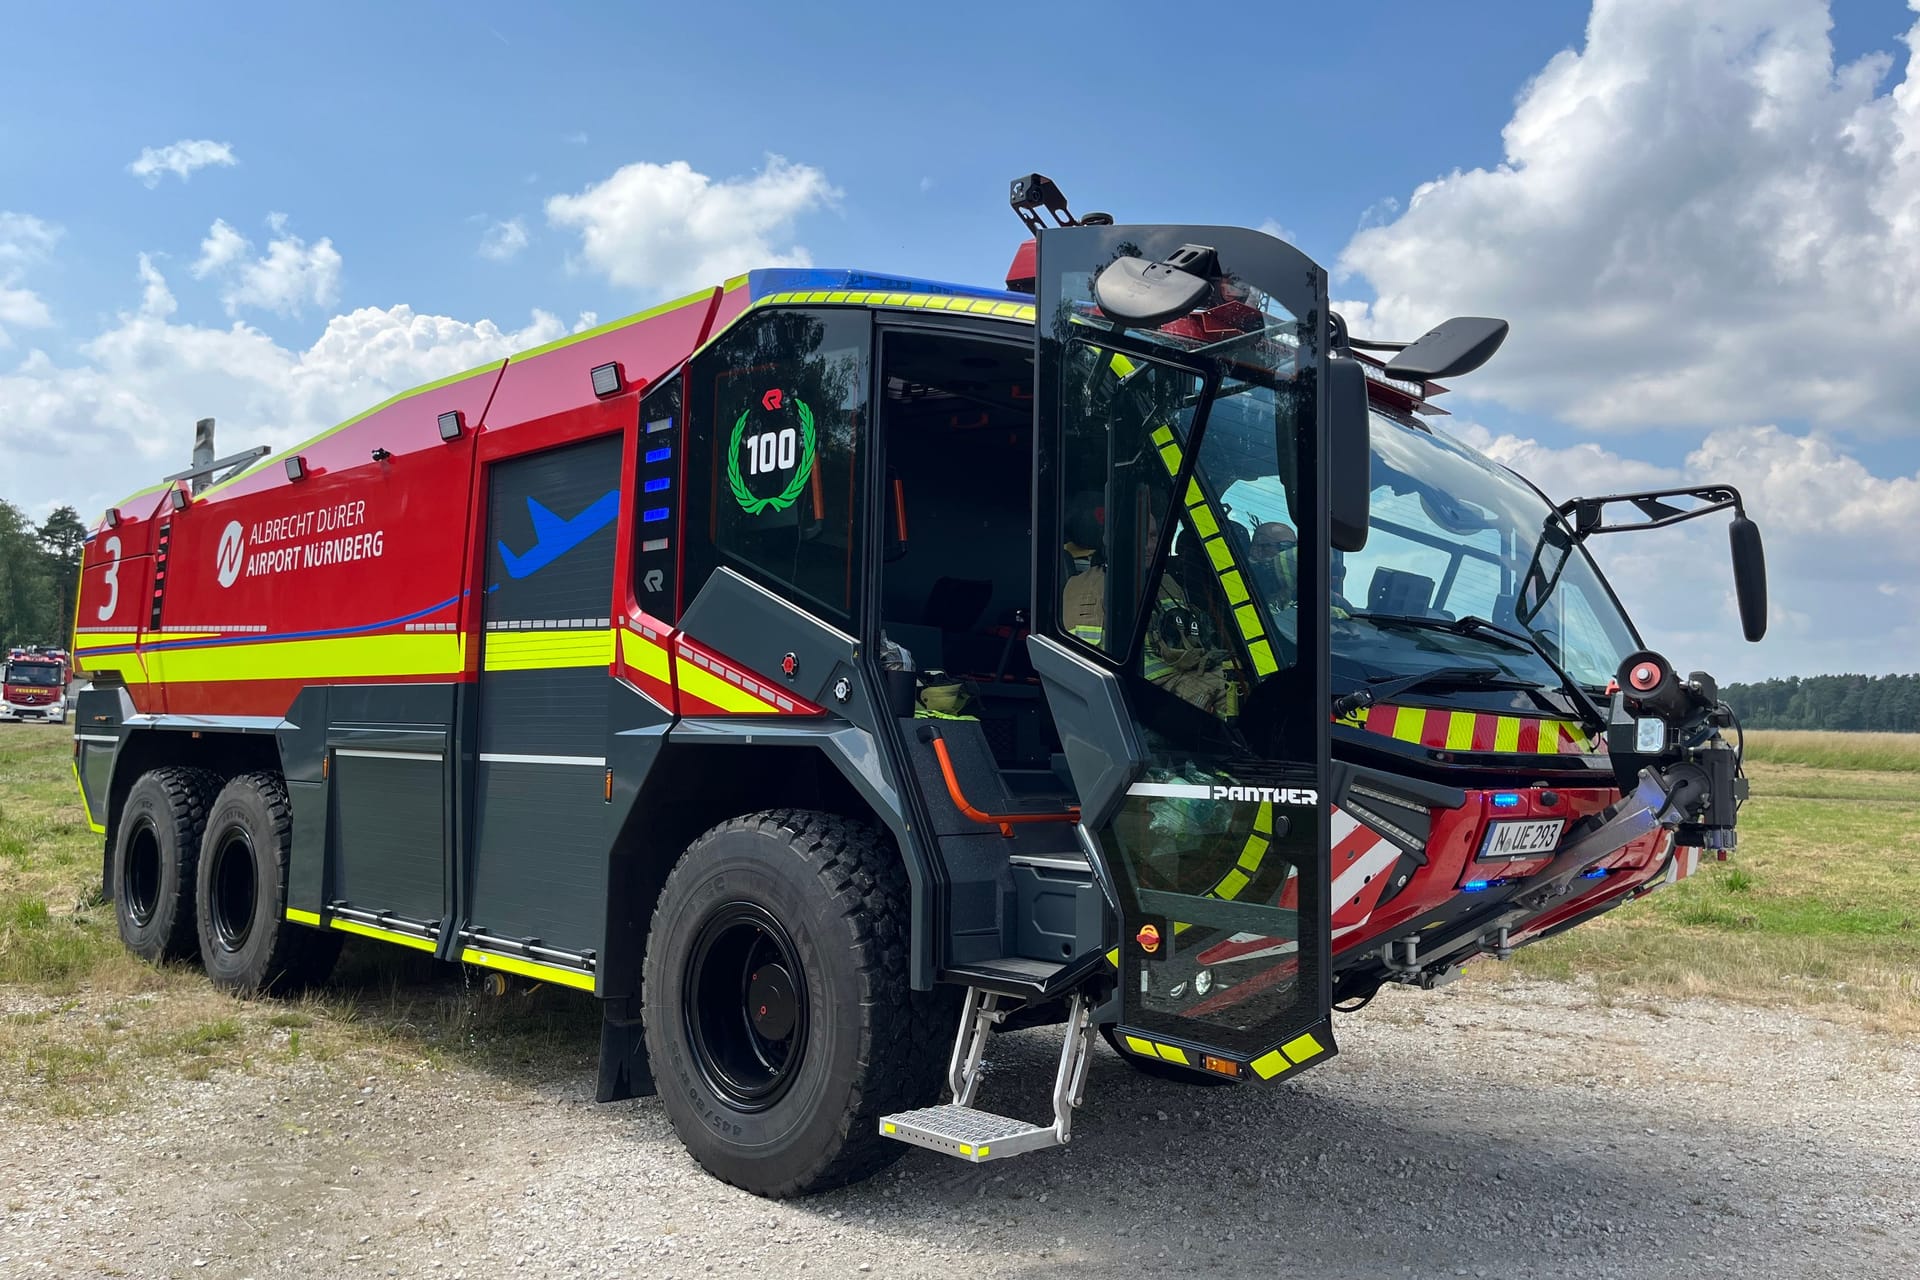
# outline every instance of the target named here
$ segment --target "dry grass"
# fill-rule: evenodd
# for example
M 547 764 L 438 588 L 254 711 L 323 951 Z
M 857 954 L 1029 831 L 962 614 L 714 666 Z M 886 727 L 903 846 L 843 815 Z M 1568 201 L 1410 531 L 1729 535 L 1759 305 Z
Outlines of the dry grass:
M 155 1082 L 204 1079 L 218 1070 L 252 1072 L 345 1059 L 356 1069 L 394 1066 L 431 1069 L 452 1059 L 507 1074 L 575 1069 L 593 1060 L 598 1015 L 590 999 L 550 987 L 497 999 L 481 995 L 463 967 L 440 965 L 409 951 L 354 939 L 328 988 L 293 999 L 237 1000 L 217 991 L 192 966 L 149 967 L 126 952 L 118 941 L 112 907 L 100 901 L 101 838 L 87 831 L 70 770 L 70 728 L 0 724 L 0 1116 L 66 1116 L 115 1110 Z
M 1753 798 L 1741 813 L 1741 845 L 1725 863 L 1705 862 L 1697 876 L 1515 955 L 1516 969 L 1544 976 L 1594 975 L 1602 1000 L 1630 992 L 1657 995 L 1709 995 L 1768 1004 L 1786 1003 L 1849 1016 L 1877 1030 L 1920 1035 L 1920 784 L 1904 773 L 1838 770 L 1752 764 Z
M 1757 763 L 1802 765 L 1816 768 L 1915 773 L 1920 771 L 1920 734 L 1827 732 L 1821 731 L 1755 730 L 1746 732 L 1747 759 Z

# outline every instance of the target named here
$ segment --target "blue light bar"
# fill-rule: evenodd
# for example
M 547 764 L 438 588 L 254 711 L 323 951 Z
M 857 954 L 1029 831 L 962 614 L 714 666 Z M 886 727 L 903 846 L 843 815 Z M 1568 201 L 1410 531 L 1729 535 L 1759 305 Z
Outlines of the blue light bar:
M 1495 808 L 1506 809 L 1518 807 L 1521 803 L 1521 797 L 1516 794 L 1506 793 L 1493 795 L 1492 803 Z
M 649 450 L 644 456 L 644 462 L 648 464 L 655 464 L 667 461 L 671 456 L 671 446 Z
M 1582 878 L 1589 879 L 1598 879 L 1607 877 L 1609 874 L 1609 869 L 1604 867 L 1595 867 L 1584 873 Z
M 1486 890 L 1494 882 L 1486 880 L 1476 880 L 1467 882 L 1462 885 L 1462 892 L 1478 892 Z
M 656 522 L 666 520 L 670 514 L 670 509 L 666 508 L 647 509 L 643 514 L 643 522 Z
M 647 480 L 644 487 L 646 492 L 650 493 L 664 491 L 670 487 L 671 479 L 664 477 Z

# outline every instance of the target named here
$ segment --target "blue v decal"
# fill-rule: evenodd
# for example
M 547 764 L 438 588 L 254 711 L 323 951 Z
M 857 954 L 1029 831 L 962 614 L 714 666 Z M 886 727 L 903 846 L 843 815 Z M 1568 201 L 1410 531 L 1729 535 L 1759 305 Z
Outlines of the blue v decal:
M 523 554 L 515 555 L 502 540 L 497 545 L 508 574 L 513 579 L 524 578 L 544 568 L 585 541 L 616 518 L 619 502 L 619 490 L 611 490 L 570 520 L 562 520 L 531 496 L 526 499 L 535 534 L 535 544 Z

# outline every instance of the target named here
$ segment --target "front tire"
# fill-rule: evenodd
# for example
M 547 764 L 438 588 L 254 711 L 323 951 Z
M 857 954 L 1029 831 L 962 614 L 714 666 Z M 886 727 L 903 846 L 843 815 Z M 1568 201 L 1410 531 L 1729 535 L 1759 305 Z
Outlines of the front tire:
M 878 830 L 828 813 L 780 809 L 730 820 L 696 839 L 670 874 L 654 911 L 644 968 L 644 1024 L 647 1047 L 669 1117 L 690 1154 L 710 1173 L 751 1193 L 778 1198 L 825 1190 L 870 1176 L 905 1151 L 876 1132 L 880 1115 L 930 1104 L 938 1096 L 950 1027 L 946 1001 L 908 989 L 908 888 L 898 854 Z
M 241 995 L 292 988 L 324 980 L 339 952 L 340 937 L 289 922 L 285 916 L 287 871 L 291 851 L 292 813 L 285 784 L 278 774 L 258 772 L 237 776 L 221 790 L 208 815 L 199 858 L 195 913 L 203 965 L 213 983 Z
M 194 959 L 198 952 L 194 903 L 200 845 L 207 815 L 221 786 L 220 776 L 202 768 L 170 767 L 148 771 L 133 783 L 119 817 L 113 852 L 111 886 L 119 935 L 129 950 L 150 963 Z

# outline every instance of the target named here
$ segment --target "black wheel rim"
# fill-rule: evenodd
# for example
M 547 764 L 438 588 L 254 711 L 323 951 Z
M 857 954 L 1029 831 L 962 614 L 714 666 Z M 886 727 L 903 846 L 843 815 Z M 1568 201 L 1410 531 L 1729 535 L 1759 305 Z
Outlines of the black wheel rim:
M 789 1088 L 803 1060 L 809 1024 L 805 977 L 787 932 L 766 911 L 752 904 L 735 902 L 721 907 L 708 919 L 694 941 L 683 987 L 683 1006 L 689 1042 L 697 1065 L 709 1086 L 736 1109 L 751 1112 L 770 1108 Z
M 129 835 L 125 858 L 123 892 L 129 917 L 135 925 L 143 928 L 152 922 L 158 907 L 162 864 L 158 833 L 150 823 L 141 822 Z
M 245 944 L 252 928 L 257 898 L 254 850 L 247 833 L 236 827 L 224 832 L 216 844 L 208 881 L 209 893 L 208 910 L 218 944 L 228 952 L 239 951 Z

